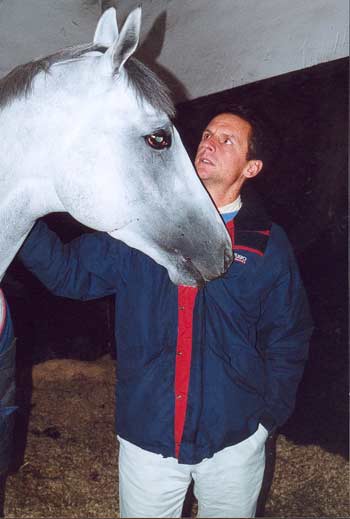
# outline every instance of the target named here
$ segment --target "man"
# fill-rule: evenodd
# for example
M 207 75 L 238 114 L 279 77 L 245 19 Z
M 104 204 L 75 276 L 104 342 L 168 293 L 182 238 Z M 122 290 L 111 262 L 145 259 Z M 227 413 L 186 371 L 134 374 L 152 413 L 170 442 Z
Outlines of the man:
M 195 160 L 198 173 L 227 224 L 231 236 L 235 259 L 226 274 L 199 290 L 171 284 L 165 269 L 143 254 L 101 233 L 87 234 L 64 246 L 43 223 L 37 224 L 21 251 L 22 260 L 54 294 L 85 300 L 116 293 L 117 397 L 117 432 L 120 443 L 119 464 L 120 509 L 122 517 L 180 517 L 185 494 L 190 483 L 194 479 L 194 494 L 198 497 L 199 517 L 253 517 L 262 481 L 265 462 L 264 444 L 269 433 L 284 422 L 291 413 L 307 354 L 311 325 L 306 297 L 291 248 L 283 231 L 270 221 L 259 205 L 241 192 L 245 181 L 256 176 L 264 166 L 258 152 L 257 130 L 242 112 L 224 111 L 212 119 L 204 131 Z

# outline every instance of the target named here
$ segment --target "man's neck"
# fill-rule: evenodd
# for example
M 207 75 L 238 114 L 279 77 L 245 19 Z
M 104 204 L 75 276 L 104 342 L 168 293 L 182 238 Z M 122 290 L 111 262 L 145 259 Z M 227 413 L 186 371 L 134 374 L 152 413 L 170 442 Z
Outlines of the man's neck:
M 218 183 L 203 182 L 211 197 L 217 207 L 222 207 L 236 200 L 240 196 L 240 192 L 244 182 L 245 181 L 240 179 L 237 181 L 227 189 L 227 188 Z

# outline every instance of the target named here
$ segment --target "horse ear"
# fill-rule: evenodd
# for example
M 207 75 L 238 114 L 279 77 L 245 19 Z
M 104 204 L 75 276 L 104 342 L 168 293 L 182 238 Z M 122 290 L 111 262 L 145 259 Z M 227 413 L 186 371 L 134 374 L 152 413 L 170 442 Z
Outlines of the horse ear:
M 121 30 L 120 35 L 112 47 L 108 50 L 106 54 L 110 54 L 112 57 L 114 70 L 119 70 L 135 51 L 138 46 L 141 26 L 141 7 L 139 6 L 129 14 Z
M 112 7 L 107 9 L 100 18 L 97 25 L 94 36 L 93 43 L 100 46 L 109 47 L 115 42 L 118 37 L 118 29 L 116 15 L 116 9 Z

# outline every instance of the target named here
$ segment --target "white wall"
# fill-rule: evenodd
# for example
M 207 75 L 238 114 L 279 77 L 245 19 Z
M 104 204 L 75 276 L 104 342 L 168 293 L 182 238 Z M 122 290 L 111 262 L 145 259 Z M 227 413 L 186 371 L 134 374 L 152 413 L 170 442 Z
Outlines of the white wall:
M 190 99 L 346 56 L 348 55 L 349 37 L 348 23 L 349 9 L 348 0 L 143 0 L 143 18 L 142 35 L 145 45 L 141 50 L 147 61 L 157 60 L 158 64 L 176 78 L 185 88 Z M 45 54 L 68 44 L 90 41 L 100 9 L 100 2 L 94 0 L 0 0 L 0 73 L 3 73 L 16 64 L 27 61 L 34 56 Z M 131 7 L 138 4 L 138 0 L 117 0 L 119 20 L 124 19 Z M 177 91 L 177 102 L 185 97 L 180 87 Z M 176 86 L 176 82 L 170 79 L 170 83 Z
M 15 66 L 26 62 L 35 57 L 45 55 L 71 44 L 81 43 L 90 41 L 93 35 L 96 23 L 100 14 L 100 8 L 98 2 L 93 0 L 0 0 L 0 76 Z

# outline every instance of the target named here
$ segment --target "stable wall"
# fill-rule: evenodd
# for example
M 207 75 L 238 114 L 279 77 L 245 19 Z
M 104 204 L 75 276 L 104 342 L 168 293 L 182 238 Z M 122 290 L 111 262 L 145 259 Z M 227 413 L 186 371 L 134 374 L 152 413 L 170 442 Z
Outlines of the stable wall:
M 152 65 L 167 81 L 174 91 L 176 102 L 195 98 L 347 56 L 349 36 L 348 25 L 349 11 L 348 0 L 219 0 L 143 0 L 142 44 L 138 55 Z M 123 21 L 129 10 L 140 2 L 134 0 L 1 0 L 0 5 L 0 76 L 15 65 L 28 61 L 34 57 L 47 54 L 68 45 L 87 42 L 91 40 L 101 8 L 117 3 L 119 20 Z

